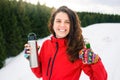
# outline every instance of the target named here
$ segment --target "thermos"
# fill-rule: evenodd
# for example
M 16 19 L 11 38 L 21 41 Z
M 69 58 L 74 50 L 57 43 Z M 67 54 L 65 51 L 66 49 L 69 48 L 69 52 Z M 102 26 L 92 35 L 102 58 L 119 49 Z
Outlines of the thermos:
M 93 54 L 90 43 L 87 39 L 85 42 L 85 43 L 87 50 L 87 54 L 84 55 L 88 57 L 85 57 L 85 62 L 86 60 L 88 64 L 91 64 L 94 60 L 93 61 L 94 57 L 93 59 Z
M 37 43 L 37 39 L 36 41 L 37 38 L 35 33 L 29 33 L 28 36 L 28 44 L 29 44 L 31 48 L 31 52 L 29 60 L 30 62 L 30 67 L 33 68 L 38 67 L 38 56 Z
M 91 48 L 90 43 L 88 42 L 84 43 L 86 44 L 86 48 L 89 49 Z
M 86 38 L 85 41 L 85 46 L 88 50 L 89 49 L 91 48 L 89 40 Z

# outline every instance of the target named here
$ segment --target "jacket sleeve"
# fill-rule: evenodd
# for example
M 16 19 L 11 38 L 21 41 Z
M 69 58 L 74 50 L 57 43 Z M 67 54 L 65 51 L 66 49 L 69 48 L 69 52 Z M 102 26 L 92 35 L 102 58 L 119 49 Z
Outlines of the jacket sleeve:
M 31 68 L 32 71 L 38 79 L 39 78 L 42 76 L 41 72 L 41 68 L 39 67 L 35 67 L 37 68 Z
M 105 69 L 101 60 L 101 58 L 97 63 L 93 64 L 83 64 L 82 68 L 85 74 L 87 74 L 89 76 L 90 80 L 107 80 L 107 73 Z
M 39 78 L 42 76 L 42 68 L 40 56 L 42 55 L 40 55 L 39 54 L 38 59 L 39 66 L 35 68 L 31 68 L 32 71 L 38 79 Z

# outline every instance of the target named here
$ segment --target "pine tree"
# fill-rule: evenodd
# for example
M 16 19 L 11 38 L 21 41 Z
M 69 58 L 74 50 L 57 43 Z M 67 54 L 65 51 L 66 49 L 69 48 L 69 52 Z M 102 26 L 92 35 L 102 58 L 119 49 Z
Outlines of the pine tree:
M 0 68 L 2 68 L 4 64 L 4 62 L 6 58 L 6 53 L 5 42 L 3 34 L 1 24 L 0 26 Z

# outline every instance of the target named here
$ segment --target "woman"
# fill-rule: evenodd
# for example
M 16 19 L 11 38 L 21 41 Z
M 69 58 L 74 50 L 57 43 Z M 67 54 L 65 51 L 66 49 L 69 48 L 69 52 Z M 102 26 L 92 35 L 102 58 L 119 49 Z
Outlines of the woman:
M 39 61 L 39 67 L 35 68 L 31 68 L 31 69 L 36 76 L 40 78 L 41 76 L 43 79 L 44 80 L 79 80 L 80 75 L 82 70 L 83 70 L 85 74 L 89 76 L 90 80 L 107 80 L 107 73 L 103 65 L 99 56 L 97 55 L 90 49 L 85 48 L 85 43 L 82 34 L 82 32 L 79 19 L 76 13 L 67 7 L 66 6 L 62 6 L 54 12 L 51 16 L 49 24 L 49 29 L 53 35 L 50 40 L 46 40 L 43 44 L 42 46 L 38 57 Z M 30 46 L 27 44 L 25 44 L 25 47 L 28 51 L 25 52 L 30 54 Z M 91 55 L 88 53 L 92 53 Z

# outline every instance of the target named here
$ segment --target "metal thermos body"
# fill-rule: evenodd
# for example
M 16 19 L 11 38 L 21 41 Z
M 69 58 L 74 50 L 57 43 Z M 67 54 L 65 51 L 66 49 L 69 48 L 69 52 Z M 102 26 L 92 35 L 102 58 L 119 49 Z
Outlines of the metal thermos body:
M 28 44 L 29 44 L 31 48 L 31 52 L 29 60 L 30 62 L 30 67 L 33 68 L 38 67 L 38 54 L 37 45 L 36 34 L 34 33 L 29 33 L 28 38 Z

